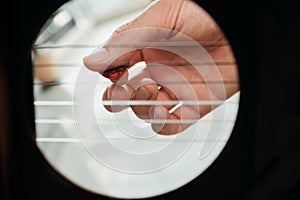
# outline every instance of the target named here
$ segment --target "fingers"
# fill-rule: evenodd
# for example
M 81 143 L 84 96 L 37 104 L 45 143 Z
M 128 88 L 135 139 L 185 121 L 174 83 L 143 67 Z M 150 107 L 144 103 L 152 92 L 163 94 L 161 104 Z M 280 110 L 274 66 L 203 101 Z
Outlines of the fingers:
M 183 131 L 190 126 L 196 122 L 200 117 L 200 116 L 199 112 L 192 107 L 185 105 L 183 105 L 176 109 L 175 111 L 171 112 L 163 106 L 160 105 L 158 106 L 153 107 L 150 113 L 152 121 L 151 125 L 153 130 L 159 134 L 168 135 L 170 135 L 178 133 Z
M 105 101 L 108 101 L 115 102 L 119 100 L 130 100 L 130 97 L 133 91 L 132 88 L 127 85 L 120 85 L 114 84 L 110 86 L 104 91 L 102 99 Z M 119 112 L 127 108 L 129 106 L 123 105 L 104 105 L 107 110 L 111 112 Z M 116 102 L 115 104 L 117 104 Z
M 190 126 L 196 122 L 200 117 L 200 106 L 196 105 L 182 105 L 175 108 L 175 104 L 158 105 L 148 104 L 144 105 L 132 105 L 131 107 L 134 112 L 138 117 L 142 119 L 146 119 L 150 120 L 152 128 L 156 133 L 166 135 L 170 135 L 178 133 L 183 131 Z M 165 88 L 157 89 L 159 88 L 155 81 L 149 78 L 143 78 L 136 87 L 135 91 L 132 85 L 119 85 L 115 84 L 107 88 L 103 95 L 103 100 L 111 100 L 115 101 L 122 100 L 147 101 L 155 101 L 159 102 L 166 101 L 171 101 L 176 100 L 176 96 L 170 91 Z M 114 112 L 118 112 L 125 109 L 131 105 L 123 106 L 125 105 L 114 105 L 112 106 L 105 106 L 108 111 Z
M 133 100 L 138 100 L 136 101 L 143 100 L 156 100 L 159 92 L 157 84 L 152 80 L 147 78 L 148 79 L 144 79 L 140 82 L 140 86 L 137 89 L 133 94 L 131 98 Z M 149 112 L 151 105 L 140 105 L 138 106 L 132 106 L 131 105 L 132 109 L 137 116 L 142 119 L 150 119 Z
M 192 106 L 184 105 L 177 107 L 179 108 L 174 109 L 175 104 L 165 105 L 153 105 L 149 104 L 151 105 L 131 106 L 131 107 L 134 112 L 139 118 L 144 119 L 149 119 L 151 123 L 152 129 L 157 133 L 165 135 L 170 135 L 175 134 L 181 132 L 190 126 L 197 121 L 200 117 L 200 113 L 199 106 Z M 159 101 L 157 102 L 166 101 L 172 101 L 171 95 L 167 93 L 164 89 L 159 90 L 156 83 L 150 79 L 143 79 L 140 86 L 133 94 L 131 98 L 133 100 L 142 100 Z
M 135 77 L 127 82 L 126 84 L 122 85 L 114 84 L 108 87 L 105 91 L 102 98 L 104 101 L 111 100 L 114 105 L 105 105 L 106 109 L 111 112 L 118 112 L 130 107 L 130 105 L 124 106 L 117 105 L 119 100 L 123 100 L 121 101 L 128 100 L 126 101 L 133 100 L 139 101 L 148 100 L 157 100 L 158 94 L 158 88 L 157 84 L 153 80 L 149 78 L 145 78 L 146 75 L 144 73 L 140 73 Z M 149 119 L 149 112 L 150 106 L 144 105 L 133 105 L 132 108 L 136 115 L 142 119 Z

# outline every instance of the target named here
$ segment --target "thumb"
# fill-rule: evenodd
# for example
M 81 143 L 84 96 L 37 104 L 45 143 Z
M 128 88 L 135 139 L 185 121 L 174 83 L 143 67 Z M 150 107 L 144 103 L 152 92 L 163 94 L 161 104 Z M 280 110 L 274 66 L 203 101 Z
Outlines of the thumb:
M 94 50 L 91 54 L 83 58 L 83 62 L 85 66 L 91 70 L 101 72 L 115 68 L 121 66 L 128 65 L 128 63 L 133 64 L 137 62 L 143 61 L 142 49 L 149 47 L 156 48 L 154 42 L 159 42 L 164 40 L 169 35 L 172 30 L 166 29 L 145 27 L 141 28 L 132 26 L 130 23 L 125 26 L 123 26 L 115 31 L 110 38 L 105 44 L 100 46 Z
M 158 1 L 153 3 L 138 16 L 134 19 L 115 30 L 107 42 L 97 48 L 89 55 L 83 58 L 84 65 L 91 70 L 101 72 L 123 65 L 131 61 L 134 62 L 139 62 L 144 60 L 140 50 L 146 47 L 149 47 L 148 43 L 161 41 L 169 37 L 172 33 L 172 29 L 176 20 L 176 15 L 183 0 L 178 0 L 171 3 L 168 1 Z
M 128 24 L 121 27 L 114 31 L 114 32 L 107 41 L 103 44 L 97 47 L 92 53 L 87 56 L 83 57 L 83 62 L 86 67 L 91 70 L 94 71 L 102 72 L 109 69 L 115 68 L 122 65 L 127 65 L 128 62 L 133 59 L 134 55 L 138 53 L 137 49 L 132 46 L 131 44 L 136 36 L 133 31 L 129 31 L 135 29 Z M 134 59 L 138 61 L 141 60 L 141 57 L 137 55 L 137 58 Z

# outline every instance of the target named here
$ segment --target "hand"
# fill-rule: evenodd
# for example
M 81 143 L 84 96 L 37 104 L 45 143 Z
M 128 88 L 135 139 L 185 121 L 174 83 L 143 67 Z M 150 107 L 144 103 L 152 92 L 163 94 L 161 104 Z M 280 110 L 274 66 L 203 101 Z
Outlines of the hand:
M 189 37 L 198 42 L 226 42 L 226 39 L 218 26 L 210 16 L 199 6 L 192 1 L 186 0 L 156 0 L 141 13 L 141 14 L 131 21 L 125 24 L 116 30 L 104 46 L 83 59 L 84 65 L 91 70 L 101 72 L 104 76 L 109 77 L 108 73 L 118 68 L 118 76 L 110 77 L 113 84 L 106 89 L 103 95 L 103 100 L 130 100 L 168 101 L 185 100 L 194 101 L 217 100 L 224 100 L 238 91 L 238 75 L 233 54 L 229 45 L 213 46 L 204 47 L 205 52 L 201 55 L 209 55 L 204 60 L 210 59 L 215 62 L 227 62 L 233 64 L 222 65 L 218 65 L 214 68 L 209 68 L 205 66 L 194 67 L 178 65 L 176 63 L 186 62 L 187 60 L 172 52 L 146 45 L 155 42 L 177 42 L 184 38 Z M 142 119 L 155 119 L 151 124 L 153 130 L 160 134 L 175 134 L 184 130 L 193 124 L 193 122 L 182 122 L 185 120 L 195 120 L 199 119 L 217 106 L 209 105 L 182 105 L 175 108 L 173 103 L 168 105 L 132 105 L 131 107 L 137 116 Z M 147 66 L 133 77 L 129 78 L 128 71 L 134 64 L 144 61 Z M 222 81 L 221 86 L 224 92 L 207 83 L 208 76 L 212 80 Z M 112 112 L 118 112 L 128 107 L 126 106 L 106 106 L 106 109 Z M 190 52 L 191 58 L 201 59 L 199 53 L 193 53 L 193 47 L 185 47 L 184 52 Z M 115 47 L 123 43 L 130 44 L 143 44 L 136 49 L 134 45 L 123 47 Z M 181 81 L 186 84 L 175 84 L 174 80 Z M 223 85 L 223 81 L 230 81 L 234 83 Z M 117 67 L 129 63 L 123 69 Z M 179 123 L 174 121 L 179 119 Z M 217 69 L 217 72 L 211 69 Z

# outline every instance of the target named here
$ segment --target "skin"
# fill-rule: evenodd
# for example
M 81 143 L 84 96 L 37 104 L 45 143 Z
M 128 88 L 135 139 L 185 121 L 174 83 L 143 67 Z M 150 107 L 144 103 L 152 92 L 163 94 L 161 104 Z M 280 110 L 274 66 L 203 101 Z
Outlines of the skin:
M 190 37 L 198 42 L 223 42 L 227 40 L 221 30 L 212 18 L 198 5 L 192 1 L 186 0 L 156 0 L 134 19 L 118 28 L 111 36 L 104 47 L 83 58 L 83 61 L 86 67 L 93 71 L 102 72 L 108 69 L 113 69 L 117 67 L 119 63 L 133 63 L 144 61 L 150 66 L 152 62 L 167 61 L 176 62 L 185 61 L 180 57 L 172 53 L 150 47 L 146 47 L 123 54 L 116 48 L 109 47 L 110 44 L 126 41 L 138 41 L 141 36 L 143 40 L 168 41 L 176 41 L 177 35 L 155 35 L 146 33 L 141 35 L 129 34 L 122 34 L 137 28 L 152 27 L 163 28 L 174 30 Z M 214 62 L 228 62 L 233 64 L 221 65 L 217 65 L 221 79 L 225 82 L 234 82 L 230 84 L 224 84 L 225 95 L 218 94 L 216 91 L 212 91 L 208 84 L 203 83 L 204 77 L 192 67 L 172 66 L 167 67 L 161 66 L 151 67 L 147 67 L 132 78 L 128 79 L 128 70 L 125 71 L 122 77 L 112 80 L 113 84 L 106 89 L 103 95 L 103 100 L 156 100 L 161 101 L 184 100 L 224 100 L 231 96 L 239 90 L 238 81 L 238 73 L 234 57 L 230 45 L 216 46 L 204 47 L 207 52 Z M 168 119 L 175 120 L 188 119 L 197 120 L 215 108 L 215 106 L 205 105 L 183 105 L 170 112 L 174 105 L 166 105 L 148 106 L 131 106 L 136 115 L 142 119 Z M 159 134 L 169 135 L 181 132 L 194 123 L 158 123 L 152 122 L 151 125 L 153 130 Z M 189 84 L 185 85 L 159 84 L 163 81 L 165 82 L 179 79 L 188 80 Z M 118 112 L 128 107 L 124 106 L 106 106 L 106 109 L 112 112 Z M 109 67 L 104 63 L 111 63 Z M 198 85 L 192 82 L 199 81 Z M 208 70 L 207 73 L 213 73 Z

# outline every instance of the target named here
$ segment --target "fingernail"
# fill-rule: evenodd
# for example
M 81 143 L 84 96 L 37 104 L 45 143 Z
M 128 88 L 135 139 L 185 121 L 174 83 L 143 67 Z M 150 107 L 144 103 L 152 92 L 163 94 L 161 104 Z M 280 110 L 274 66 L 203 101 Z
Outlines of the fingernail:
M 138 100 L 149 100 L 151 98 L 152 94 L 150 93 L 149 93 L 143 86 L 139 88 L 135 95 L 135 98 Z
M 107 100 L 111 100 L 112 92 L 111 88 L 108 88 L 107 91 L 106 96 Z
M 159 119 L 163 120 L 167 118 L 167 114 L 164 107 L 160 106 L 152 106 L 149 111 L 149 114 L 150 118 L 155 119 Z
M 104 48 L 103 48 L 99 50 L 94 52 L 89 55 L 84 57 L 83 60 L 84 64 L 88 67 L 93 67 L 98 65 L 102 63 L 103 63 L 103 62 L 108 56 L 109 55 L 107 50 Z

